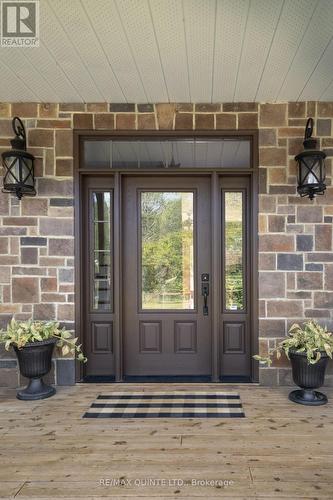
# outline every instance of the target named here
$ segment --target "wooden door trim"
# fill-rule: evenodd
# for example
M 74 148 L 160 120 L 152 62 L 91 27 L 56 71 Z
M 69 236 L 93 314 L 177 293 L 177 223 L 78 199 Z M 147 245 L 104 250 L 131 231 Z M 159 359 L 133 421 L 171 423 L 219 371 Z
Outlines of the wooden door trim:
M 123 381 L 123 346 L 122 323 L 122 272 L 122 179 L 121 174 L 116 173 L 114 183 L 114 257 L 113 255 L 114 263 L 114 336 L 115 366 L 115 381 L 119 382 Z
M 247 130 L 207 131 L 153 131 L 148 133 L 144 131 L 119 131 L 73 130 L 74 181 L 74 260 L 75 290 L 74 294 L 75 306 L 75 325 L 76 335 L 83 341 L 82 326 L 82 308 L 81 289 L 83 281 L 82 250 L 82 178 L 87 175 L 118 175 L 115 185 L 115 203 L 117 198 L 118 211 L 121 203 L 121 180 L 124 175 L 182 175 L 211 175 L 213 185 L 219 174 L 237 176 L 249 174 L 252 197 L 251 204 L 250 230 L 251 236 L 251 265 L 252 269 L 251 286 L 251 355 L 258 351 L 258 312 L 259 308 L 258 297 L 258 210 L 259 180 L 258 167 L 259 163 L 258 134 L 257 128 Z M 161 139 L 179 138 L 227 138 L 231 137 L 249 139 L 251 140 L 251 168 L 230 170 L 222 169 L 192 169 L 166 172 L 162 171 L 125 171 L 89 170 L 80 168 L 80 160 L 83 150 L 83 142 L 85 138 L 93 138 L 97 140 L 99 136 L 103 140 L 107 137 L 127 140 L 131 138 Z M 123 342 L 121 334 L 121 297 L 117 305 L 118 317 L 116 329 L 117 333 L 116 380 L 122 381 L 123 367 L 123 355 L 119 355 L 122 350 Z M 218 361 L 218 349 L 214 350 L 212 361 L 212 379 L 217 381 Z M 121 226 L 120 218 L 117 224 L 118 244 L 115 248 L 115 253 L 121 261 Z M 251 363 L 252 382 L 259 382 L 259 366 L 252 358 Z M 83 372 L 83 365 L 76 362 L 76 382 L 82 380 Z M 212 344 L 217 342 L 217 333 L 214 329 L 214 320 L 212 330 Z M 219 299 L 216 289 L 217 285 L 215 282 L 214 295 L 214 303 Z M 218 257 L 218 249 L 216 244 L 214 251 L 214 260 Z M 218 210 L 215 203 L 213 198 L 214 211 Z M 121 280 L 118 274 L 119 285 L 121 288 Z
M 219 371 L 220 346 L 219 339 L 219 320 L 220 298 L 220 260 L 221 252 L 220 229 L 220 205 L 219 182 L 219 176 L 215 171 L 211 177 L 211 213 L 212 235 L 213 244 L 212 245 L 212 255 L 211 259 L 212 263 L 212 267 L 211 286 L 213 295 L 212 306 L 212 343 L 211 347 L 212 351 L 212 382 L 219 382 L 220 378 Z
M 81 245 L 82 235 L 82 221 L 81 223 L 83 209 L 82 196 L 82 177 L 79 173 L 81 150 L 80 134 L 74 132 L 73 137 L 74 176 L 74 184 L 73 188 L 74 202 L 74 274 L 75 278 L 74 291 L 75 310 L 74 315 L 76 336 L 79 338 L 79 342 L 83 344 L 83 334 L 81 328 L 82 310 L 81 287 L 83 282 L 82 249 Z M 75 362 L 75 378 L 76 382 L 82 380 L 83 374 L 83 368 L 82 363 Z
M 251 288 L 250 292 L 252 297 L 251 310 L 251 378 L 252 382 L 259 382 L 259 366 L 258 362 L 254 360 L 252 356 L 259 351 L 259 281 L 258 277 L 259 263 L 259 240 L 258 225 L 259 203 L 259 192 L 262 192 L 259 186 L 260 179 L 259 176 L 259 155 L 258 132 L 252 136 L 252 163 L 254 170 L 250 177 L 251 202 L 250 206 L 251 210 L 250 222 L 251 248 Z

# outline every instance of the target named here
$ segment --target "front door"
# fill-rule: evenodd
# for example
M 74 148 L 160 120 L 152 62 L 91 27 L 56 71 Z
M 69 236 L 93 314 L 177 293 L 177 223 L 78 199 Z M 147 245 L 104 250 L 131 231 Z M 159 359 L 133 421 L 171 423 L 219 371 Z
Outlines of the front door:
M 81 285 L 83 346 L 89 361 L 83 368 L 86 379 L 93 377 L 122 380 L 137 376 L 184 376 L 211 377 L 215 380 L 249 380 L 251 373 L 251 351 L 256 352 L 251 344 L 251 314 L 253 299 L 256 293 L 252 265 L 253 257 L 251 237 L 253 222 L 249 177 L 211 174 L 159 174 L 147 173 L 85 176 L 82 184 L 83 198 L 81 244 L 82 250 Z
M 209 376 L 211 372 L 211 297 L 210 290 L 211 268 L 211 212 L 210 179 L 205 177 L 142 176 L 124 178 L 123 189 L 123 234 L 122 239 L 123 257 L 123 316 L 124 376 Z

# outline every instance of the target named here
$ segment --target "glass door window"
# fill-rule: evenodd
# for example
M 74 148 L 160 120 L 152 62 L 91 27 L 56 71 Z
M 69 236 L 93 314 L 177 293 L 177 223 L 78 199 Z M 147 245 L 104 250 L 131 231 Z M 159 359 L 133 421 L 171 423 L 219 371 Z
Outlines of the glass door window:
M 193 310 L 195 306 L 194 281 L 194 192 L 170 192 L 148 191 L 141 192 L 140 201 L 141 239 L 141 306 L 142 310 Z

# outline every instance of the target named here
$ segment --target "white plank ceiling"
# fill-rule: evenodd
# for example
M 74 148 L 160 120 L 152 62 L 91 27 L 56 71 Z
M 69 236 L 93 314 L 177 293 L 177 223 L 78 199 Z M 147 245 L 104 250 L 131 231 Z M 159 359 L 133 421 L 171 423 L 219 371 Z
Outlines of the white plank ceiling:
M 333 100 L 333 0 L 40 0 L 40 46 L 36 48 L 14 48 L 0 47 L 0 101 L 78 102 L 205 102 Z

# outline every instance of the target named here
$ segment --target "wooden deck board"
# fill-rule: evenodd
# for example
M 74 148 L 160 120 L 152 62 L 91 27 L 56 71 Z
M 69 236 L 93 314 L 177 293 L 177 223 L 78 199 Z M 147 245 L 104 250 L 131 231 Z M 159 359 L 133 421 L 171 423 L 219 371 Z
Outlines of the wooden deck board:
M 125 419 L 81 419 L 82 415 L 98 395 L 117 391 L 168 390 L 161 384 L 109 384 L 101 385 L 88 384 L 58 389 L 56 396 L 47 400 L 35 402 L 23 402 L 15 399 L 15 391 L 3 389 L 0 393 L 0 498 L 11 498 L 37 500 L 56 498 L 62 499 L 139 498 L 173 499 L 178 498 L 288 499 L 333 498 L 333 405 L 311 408 L 293 404 L 287 400 L 289 388 L 265 388 L 253 385 L 236 386 L 209 384 L 172 384 L 172 390 L 204 390 L 236 392 L 240 394 L 246 416 L 244 419 Z M 171 480 L 177 479 L 189 483 L 193 480 L 229 480 L 233 483 L 226 487 L 207 485 L 176 485 L 140 487 L 135 481 L 146 478 Z M 124 477 L 131 483 L 124 486 L 108 486 L 99 484 L 101 480 Z M 333 396 L 331 389 L 326 391 L 329 397 Z

